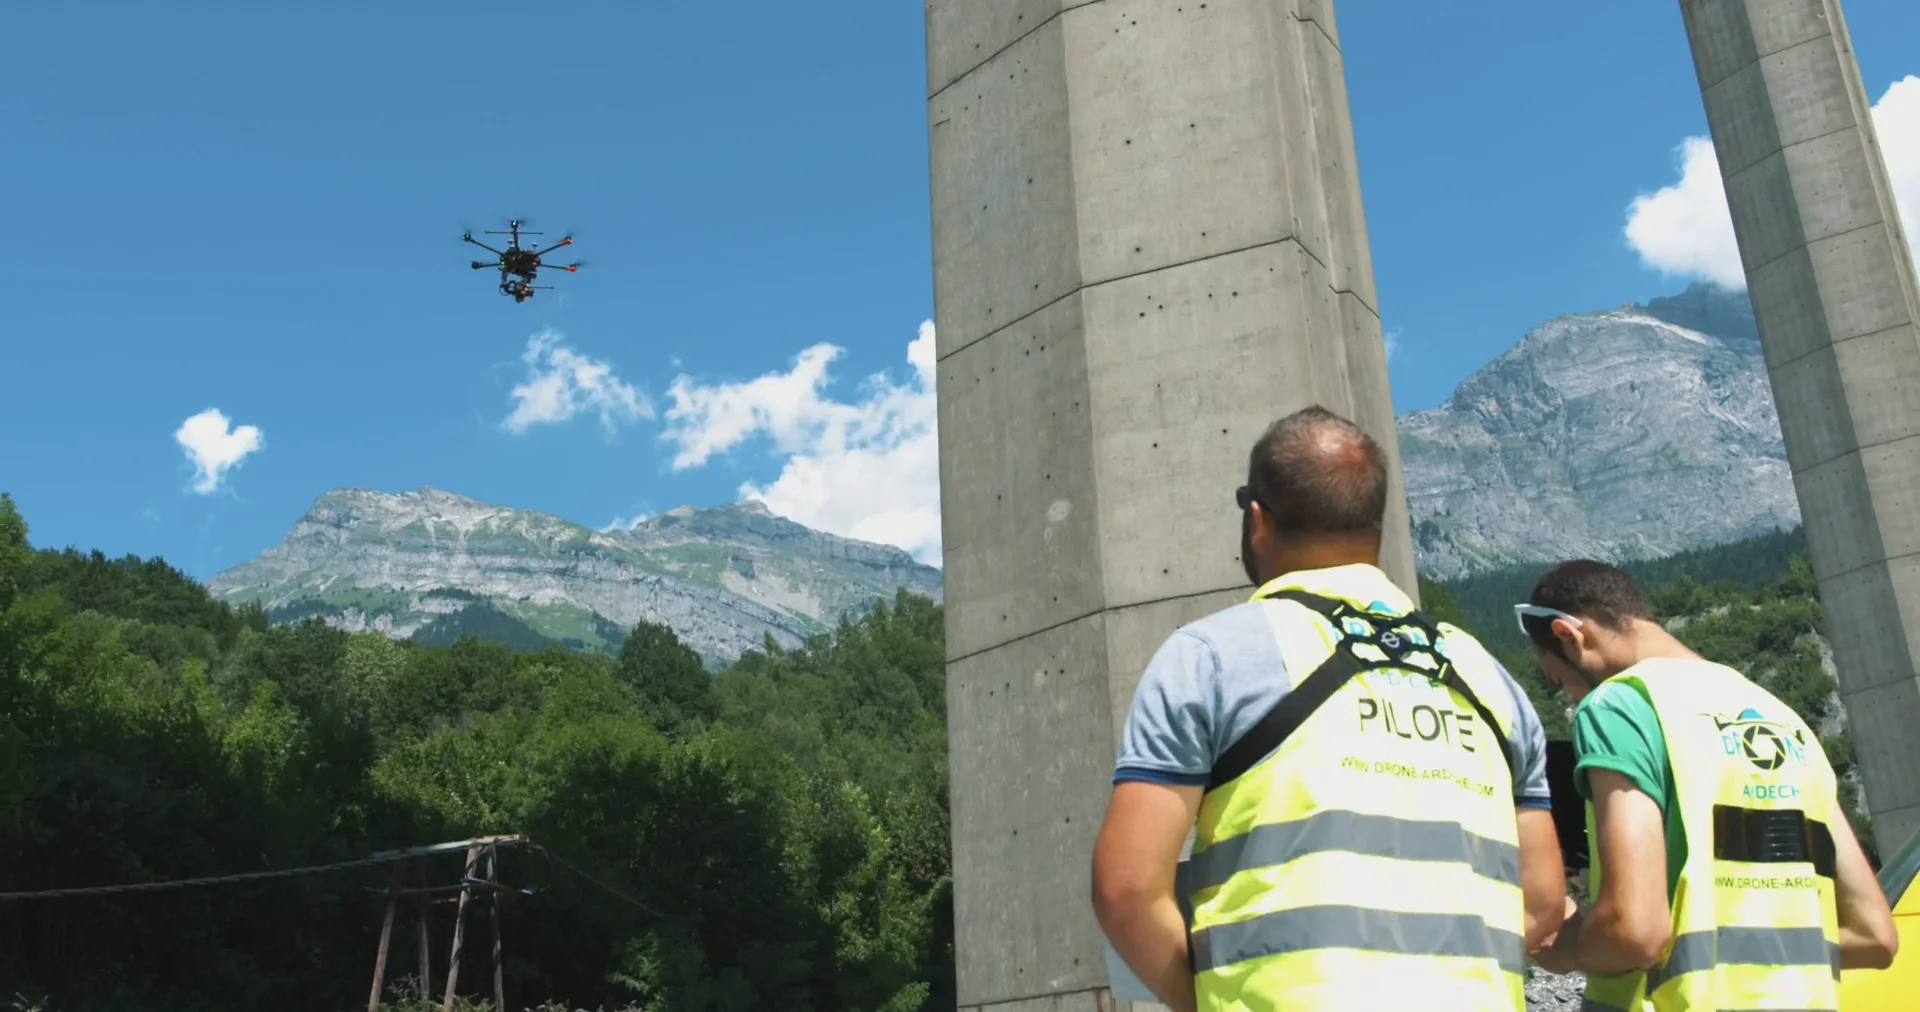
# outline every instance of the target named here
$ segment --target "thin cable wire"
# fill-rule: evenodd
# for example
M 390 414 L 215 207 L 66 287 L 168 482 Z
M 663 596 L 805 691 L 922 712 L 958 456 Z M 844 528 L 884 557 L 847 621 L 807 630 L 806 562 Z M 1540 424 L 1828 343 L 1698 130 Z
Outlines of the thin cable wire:
M 368 858 L 336 863 L 263 872 L 245 873 L 146 883 L 140 883 L 21 892 L 0 893 L 0 901 L 7 901 L 154 891 L 288 877 L 383 864 L 402 859 L 399 855 Z
M 601 881 L 559 855 L 538 844 L 527 844 L 553 861 L 557 862 L 601 889 L 652 916 L 664 920 L 673 920 L 645 904 L 617 889 Z
M 276 879 L 380 865 L 421 855 L 416 851 L 395 851 L 355 860 L 277 870 L 154 882 L 32 891 L 0 893 L 0 902 L 123 894 Z M 609 894 L 656 918 L 669 921 L 673 919 L 601 880 L 546 847 L 523 840 L 502 843 L 528 846 Z
M 0 893 L 0 902 L 145 892 L 281 878 L 378 865 L 420 856 L 451 845 L 438 845 L 385 852 L 366 858 L 313 866 L 155 882 Z M 501 840 L 498 845 L 516 845 L 520 840 Z

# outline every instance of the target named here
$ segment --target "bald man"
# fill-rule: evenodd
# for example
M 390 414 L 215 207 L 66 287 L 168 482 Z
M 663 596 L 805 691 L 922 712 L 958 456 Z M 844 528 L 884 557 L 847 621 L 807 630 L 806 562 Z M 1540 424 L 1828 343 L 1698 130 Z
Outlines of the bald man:
M 1426 620 L 1377 566 L 1389 479 L 1382 449 L 1354 424 L 1315 405 L 1277 421 L 1256 442 L 1241 490 L 1243 560 L 1255 597 L 1178 629 L 1162 644 L 1142 675 L 1125 728 L 1108 809 L 1091 869 L 1094 910 L 1114 952 L 1171 1009 L 1297 1010 L 1420 1007 L 1524 1010 L 1525 955 L 1549 942 L 1567 914 L 1564 871 L 1550 809 L 1543 728 L 1523 689 L 1470 635 Z M 1192 859 L 1180 861 L 1191 835 Z

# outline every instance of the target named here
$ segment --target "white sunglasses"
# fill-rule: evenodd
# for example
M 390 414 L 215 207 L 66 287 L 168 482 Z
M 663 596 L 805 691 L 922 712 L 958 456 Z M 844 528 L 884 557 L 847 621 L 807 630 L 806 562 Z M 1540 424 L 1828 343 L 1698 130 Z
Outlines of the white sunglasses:
M 1514 605 L 1516 623 L 1525 637 L 1531 635 L 1523 619 L 1529 616 L 1553 619 L 1559 619 L 1567 621 L 1571 627 L 1577 628 L 1583 624 L 1579 618 L 1558 610 L 1537 605 L 1524 603 Z

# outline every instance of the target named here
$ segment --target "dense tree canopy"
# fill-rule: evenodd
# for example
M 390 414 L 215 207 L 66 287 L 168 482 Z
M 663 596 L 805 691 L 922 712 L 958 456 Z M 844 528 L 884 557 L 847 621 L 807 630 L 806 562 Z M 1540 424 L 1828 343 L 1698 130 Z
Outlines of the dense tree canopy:
M 908 595 L 796 650 L 753 653 L 718 679 L 663 625 L 633 629 L 617 658 L 552 649 L 525 654 L 471 637 L 431 648 L 308 622 L 269 627 L 264 612 L 219 604 L 163 561 L 32 550 L 12 501 L 0 495 L 0 892 L 150 882 L 350 861 L 382 850 L 488 834 L 524 834 L 545 850 L 502 850 L 501 881 L 532 892 L 509 897 L 502 920 L 506 988 L 518 1008 L 544 1001 L 653 1010 L 836 1009 L 894 1012 L 953 1004 L 940 609 Z M 365 1005 L 389 869 L 383 866 L 216 886 L 0 902 L 0 990 L 62 1010 L 348 1009 Z M 478 996 L 492 991 L 485 913 L 470 913 L 459 990 Z M 433 993 L 443 985 L 453 920 L 451 904 L 432 914 Z M 389 964 L 394 990 L 420 965 L 411 930 L 396 930 Z M 433 884 L 458 883 L 462 857 L 434 858 Z

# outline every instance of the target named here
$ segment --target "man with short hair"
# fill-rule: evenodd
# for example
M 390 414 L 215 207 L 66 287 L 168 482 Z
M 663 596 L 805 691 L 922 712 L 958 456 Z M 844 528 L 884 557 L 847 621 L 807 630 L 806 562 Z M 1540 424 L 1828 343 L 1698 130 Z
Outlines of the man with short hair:
M 1546 969 L 1587 972 L 1587 1010 L 1655 1010 L 1754 1008 L 1837 1009 L 1840 968 L 1889 966 L 1898 942 L 1886 900 L 1839 803 L 1836 780 L 1817 736 L 1793 710 L 1738 671 L 1706 660 L 1668 633 L 1628 574 L 1603 563 L 1579 559 L 1550 568 L 1516 612 L 1547 678 L 1574 699 L 1575 782 L 1586 802 L 1596 902 L 1590 912 L 1574 914 L 1539 960 Z
M 1316 405 L 1277 421 L 1252 447 L 1248 485 L 1239 490 L 1244 566 L 1258 590 L 1253 599 L 1177 629 L 1151 659 L 1134 697 L 1092 869 L 1093 907 L 1117 955 L 1172 1010 L 1193 1010 L 1524 1009 L 1524 959 L 1566 916 L 1565 879 L 1546 786 L 1544 731 L 1525 693 L 1471 635 L 1427 620 L 1377 566 L 1388 487 L 1387 463 L 1378 444 L 1352 424 Z M 1180 865 L 1182 844 L 1192 833 L 1192 858 Z

